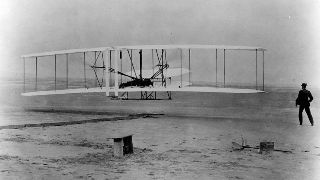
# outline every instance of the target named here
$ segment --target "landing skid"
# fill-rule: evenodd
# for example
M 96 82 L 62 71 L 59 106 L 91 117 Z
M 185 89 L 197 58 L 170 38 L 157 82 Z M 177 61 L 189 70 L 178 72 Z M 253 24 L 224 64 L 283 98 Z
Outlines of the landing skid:
M 157 97 L 157 91 L 150 91 L 152 92 L 145 91 L 141 91 L 140 94 L 140 98 L 129 98 L 129 92 L 125 92 L 120 95 L 117 99 L 126 100 L 172 100 L 171 91 L 167 91 L 165 92 L 167 96 L 168 97 L 164 99 Z

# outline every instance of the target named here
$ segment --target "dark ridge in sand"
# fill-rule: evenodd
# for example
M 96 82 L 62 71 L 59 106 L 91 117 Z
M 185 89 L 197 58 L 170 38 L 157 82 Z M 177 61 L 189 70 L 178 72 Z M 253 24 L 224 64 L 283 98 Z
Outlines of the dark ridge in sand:
M 151 117 L 161 115 L 166 115 L 162 113 L 139 113 L 133 114 L 121 112 L 112 111 L 108 111 L 90 110 L 86 110 L 80 109 L 82 110 L 72 109 L 61 109 L 54 107 L 56 108 L 26 108 L 23 110 L 33 112 L 52 113 L 68 113 L 72 114 L 91 115 L 117 115 L 121 114 L 122 115 L 135 116 L 135 115 L 143 117 L 145 116 L 149 116 Z
M 25 111 L 35 112 L 48 113 L 68 113 L 73 114 L 90 115 L 114 115 L 121 114 L 123 115 L 124 113 L 111 112 L 107 111 L 99 111 L 81 110 L 68 109 L 46 108 L 26 108 Z
M 51 139 L 46 141 L 46 140 L 39 138 L 32 138 L 29 136 L 23 137 L 25 136 L 17 135 L 13 136 L 15 137 L 4 138 L 3 141 L 9 141 L 19 143 L 25 143 L 36 142 L 39 144 L 59 145 L 62 146 L 75 146 L 86 147 L 96 149 L 105 149 L 107 148 L 112 149 L 112 145 L 104 143 L 102 143 L 92 142 L 85 139 L 76 142 L 72 141 L 63 140 Z
M 208 118 L 213 119 L 211 118 L 222 119 L 240 119 L 242 120 L 247 118 L 239 117 L 219 116 L 218 115 L 214 116 L 202 115 L 179 114 L 173 114 L 153 113 L 138 113 L 134 114 L 134 115 L 127 112 L 106 111 L 93 110 L 73 109 L 60 109 L 56 107 L 54 109 L 52 108 L 25 108 L 24 110 L 28 112 L 32 112 L 49 113 L 62 113 L 71 114 L 90 115 L 123 115 L 132 116 L 137 115 L 144 118 L 148 117 L 149 118 L 157 118 L 157 116 L 162 116 L 171 117 L 175 117 L 179 118 L 183 117 L 190 118 Z
M 131 114 L 127 116 L 107 118 L 101 118 L 84 120 L 74 121 L 70 121 L 64 122 L 66 121 L 60 122 L 41 123 L 31 124 L 24 124 L 14 125 L 0 126 L 0 130 L 5 129 L 18 129 L 30 127 L 40 127 L 59 126 L 73 125 L 77 124 L 94 123 L 108 121 L 112 121 L 129 120 L 141 118 L 157 118 L 157 116 L 162 115 L 164 114 L 151 114 L 143 113 L 141 114 Z M 78 111 L 68 111 L 71 112 L 76 112 Z M 57 111 L 62 112 L 63 111 L 59 110 Z M 51 111 L 58 112 L 53 110 Z M 80 111 L 78 112 L 80 113 L 82 112 Z

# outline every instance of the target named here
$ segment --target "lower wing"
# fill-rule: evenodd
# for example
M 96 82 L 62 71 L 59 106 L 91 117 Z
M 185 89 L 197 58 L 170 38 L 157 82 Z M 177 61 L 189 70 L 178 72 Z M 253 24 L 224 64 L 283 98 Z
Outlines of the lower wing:
M 210 87 L 188 86 L 179 87 L 175 86 L 168 86 L 166 87 L 129 87 L 118 89 L 116 90 L 119 92 L 139 92 L 143 91 L 152 92 L 164 92 L 168 91 L 175 92 L 201 92 L 222 93 L 261 93 L 265 91 L 250 89 L 228 88 Z M 72 89 L 58 90 L 44 91 L 40 91 L 23 93 L 20 95 L 25 96 L 31 96 L 52 95 L 72 94 L 79 93 L 77 94 L 87 93 L 102 93 L 106 92 L 106 88 L 104 87 L 102 88 L 88 88 L 90 89 L 84 88 Z M 115 88 L 110 88 L 109 91 L 111 92 L 115 92 Z

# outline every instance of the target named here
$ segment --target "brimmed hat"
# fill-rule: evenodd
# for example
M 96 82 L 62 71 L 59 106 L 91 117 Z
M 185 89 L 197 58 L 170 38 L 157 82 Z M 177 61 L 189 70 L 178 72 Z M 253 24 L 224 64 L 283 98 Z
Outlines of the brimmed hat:
M 307 83 L 302 83 L 302 85 L 300 86 L 306 87 L 307 85 Z

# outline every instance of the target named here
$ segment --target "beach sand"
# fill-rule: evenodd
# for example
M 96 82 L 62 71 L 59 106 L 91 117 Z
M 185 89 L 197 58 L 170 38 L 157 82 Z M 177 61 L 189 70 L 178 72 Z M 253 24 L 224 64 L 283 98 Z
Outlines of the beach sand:
M 251 120 L 226 119 L 212 118 L 187 118 L 167 117 L 159 115 L 158 116 L 118 121 L 111 121 L 64 126 L 56 126 L 1 130 L 0 137 L 0 170 L 2 179 L 133 179 L 315 179 L 319 178 L 320 157 L 319 128 L 315 127 L 294 125 L 283 127 L 270 123 L 263 126 Z M 112 157 L 112 140 L 108 138 L 115 132 L 133 132 L 134 153 L 121 158 Z M 275 141 L 275 149 L 287 150 L 287 153 L 276 151 L 270 154 L 259 154 L 258 149 L 251 149 L 237 150 L 232 148 L 232 141 L 241 144 L 242 139 L 246 139 L 248 145 L 257 146 L 260 141 Z
M 311 126 L 306 117 L 303 126 L 298 125 L 297 110 L 292 103 L 297 92 L 277 91 L 271 93 L 244 95 L 218 94 L 212 95 L 201 93 L 196 95 L 192 93 L 176 94 L 172 101 L 124 101 L 106 100 L 103 95 L 71 95 L 44 97 L 22 98 L 23 113 L 28 115 L 22 121 L 16 116 L 7 116 L 10 121 L 3 121 L 0 132 L 0 179 L 320 179 L 320 142 L 319 138 L 320 130 L 318 123 L 319 115 L 317 111 L 319 107 L 316 103 L 311 109 L 315 118 L 315 126 Z M 121 158 L 113 157 L 112 152 L 112 134 L 120 132 L 133 133 L 134 153 Z M 232 142 L 241 144 L 244 139 L 252 148 L 258 146 L 261 141 L 271 141 L 275 143 L 275 149 L 284 151 L 275 151 L 269 154 L 260 154 L 257 148 L 235 149 Z M 34 127 L 23 127 L 24 124 L 37 123 L 51 123 L 87 120 L 90 119 L 105 119 L 100 121 L 77 124 L 64 124 L 58 126 L 46 125 Z M 8 125 L 19 125 L 9 129 Z M 150 115 L 136 113 L 152 113 Z

